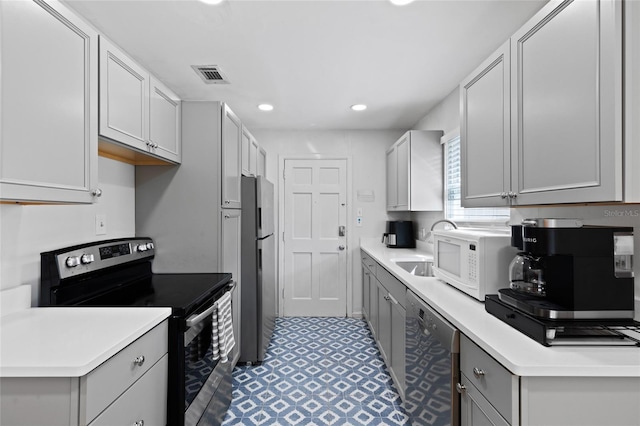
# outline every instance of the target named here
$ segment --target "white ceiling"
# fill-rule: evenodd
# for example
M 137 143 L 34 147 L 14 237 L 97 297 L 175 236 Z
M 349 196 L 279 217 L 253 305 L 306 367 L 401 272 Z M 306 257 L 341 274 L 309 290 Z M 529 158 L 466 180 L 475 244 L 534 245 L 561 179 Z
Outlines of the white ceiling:
M 385 0 L 321 0 L 317 1 L 227 0 L 219 6 L 209 6 L 194 0 L 144 0 L 140 1 L 92 0 L 67 0 L 68 4 L 171 88 L 184 100 L 219 100 L 227 102 L 250 128 L 307 129 L 409 129 L 456 87 L 458 83 L 542 6 L 547 1 L 511 0 L 422 0 L 403 7 L 394 6 Z M 226 85 L 206 85 L 190 65 L 219 65 L 231 84 Z M 255 107 L 262 102 L 272 103 L 276 109 L 266 114 Z M 356 103 L 365 103 L 369 108 L 363 112 L 352 112 L 349 107 Z

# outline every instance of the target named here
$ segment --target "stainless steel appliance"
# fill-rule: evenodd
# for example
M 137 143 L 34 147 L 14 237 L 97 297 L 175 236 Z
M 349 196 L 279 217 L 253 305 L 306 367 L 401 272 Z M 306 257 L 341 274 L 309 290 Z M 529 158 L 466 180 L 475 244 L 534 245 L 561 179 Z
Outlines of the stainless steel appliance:
M 432 232 L 434 243 L 434 255 L 433 272 L 434 276 L 456 288 L 479 300 L 484 300 L 486 294 L 496 293 L 508 280 L 508 265 L 518 251 L 510 246 L 511 236 L 507 231 L 484 229 L 471 229 L 436 230 Z
M 514 226 L 512 244 L 521 250 L 510 266 L 510 286 L 499 290 L 497 295 L 487 296 L 485 306 L 487 311 L 545 345 L 640 345 L 639 323 L 634 322 L 633 227 L 585 226 L 581 221 L 573 219 L 527 219 L 520 225 Z
M 405 370 L 406 381 L 405 408 L 412 424 L 417 426 L 428 425 L 440 426 L 451 425 L 455 426 L 460 424 L 460 395 L 455 389 L 460 380 L 460 342 L 459 331 L 412 292 L 407 291 L 406 340 Z
M 151 266 L 155 253 L 155 244 L 150 238 L 123 238 L 68 247 L 41 254 L 41 265 L 40 306 L 131 306 L 172 307 L 172 314 L 169 319 L 167 424 L 174 426 L 212 425 L 221 424 L 231 401 L 231 362 L 222 363 L 212 357 L 212 313 L 215 302 L 232 288 L 231 273 L 183 274 L 153 274 Z
M 394 248 L 415 248 L 415 242 L 413 221 L 386 221 L 386 230 L 383 234 L 382 241 L 387 247 Z
M 275 266 L 276 261 L 273 206 L 274 194 L 273 184 L 261 176 L 255 177 L 242 176 L 241 257 L 242 276 L 241 291 L 242 316 L 241 323 L 241 341 L 240 362 L 262 363 L 275 326 L 276 310 L 276 289 Z

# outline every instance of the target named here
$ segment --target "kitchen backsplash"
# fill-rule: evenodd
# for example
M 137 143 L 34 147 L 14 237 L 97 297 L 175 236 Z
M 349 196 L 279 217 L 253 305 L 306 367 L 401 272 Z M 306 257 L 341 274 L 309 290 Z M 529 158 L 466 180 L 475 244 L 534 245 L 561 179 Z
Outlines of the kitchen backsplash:
M 135 181 L 134 166 L 104 158 L 99 156 L 98 181 L 103 193 L 96 203 L 88 205 L 28 205 L 6 204 L 0 206 L 0 290 L 24 284 L 31 285 L 32 306 L 37 306 L 39 291 L 40 267 L 40 252 L 86 242 L 131 236 L 135 235 Z M 106 235 L 96 235 L 96 215 L 103 215 L 106 219 Z

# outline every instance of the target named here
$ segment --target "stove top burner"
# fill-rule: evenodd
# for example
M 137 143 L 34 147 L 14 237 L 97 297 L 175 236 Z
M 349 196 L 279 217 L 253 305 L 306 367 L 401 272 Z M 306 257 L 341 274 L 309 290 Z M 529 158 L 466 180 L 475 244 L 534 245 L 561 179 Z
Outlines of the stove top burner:
M 487 295 L 485 302 L 486 311 L 536 341 L 546 346 L 617 346 L 640 347 L 640 322 L 628 319 L 547 319 L 534 316 L 529 312 L 503 300 L 499 295 Z

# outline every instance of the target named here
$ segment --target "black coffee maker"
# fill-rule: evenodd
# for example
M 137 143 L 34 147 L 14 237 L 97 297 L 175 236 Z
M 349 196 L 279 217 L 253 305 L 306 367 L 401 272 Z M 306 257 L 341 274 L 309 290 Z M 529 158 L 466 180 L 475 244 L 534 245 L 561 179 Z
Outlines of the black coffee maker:
M 412 221 L 387 221 L 385 233 L 383 233 L 382 239 L 382 243 L 386 244 L 387 247 L 394 248 L 414 248 L 415 246 L 414 229 Z
M 585 226 L 577 219 L 526 219 L 522 225 L 512 226 L 512 245 L 521 250 L 510 266 L 510 288 L 500 290 L 500 299 L 540 318 L 561 319 L 634 318 L 633 239 L 633 227 Z
M 512 245 L 520 250 L 510 265 L 510 287 L 499 290 L 499 295 L 486 295 L 485 307 L 488 312 L 542 344 L 547 346 L 556 345 L 629 345 L 640 346 L 640 339 L 629 338 L 621 329 L 638 328 L 640 323 L 634 322 L 633 227 L 588 226 L 575 219 L 527 219 L 520 225 L 512 226 Z

